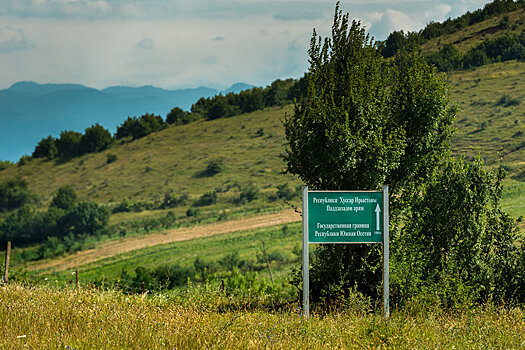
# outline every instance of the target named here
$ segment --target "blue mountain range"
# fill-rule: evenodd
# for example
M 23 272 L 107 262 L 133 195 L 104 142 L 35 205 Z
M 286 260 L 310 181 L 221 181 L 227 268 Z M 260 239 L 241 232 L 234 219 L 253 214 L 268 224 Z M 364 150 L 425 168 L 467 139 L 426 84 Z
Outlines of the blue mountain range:
M 23 154 L 31 154 L 35 146 L 41 139 L 50 135 L 57 137 L 64 130 L 73 130 L 81 132 L 97 122 L 112 132 L 116 132 L 116 126 L 120 124 L 129 116 L 139 116 L 145 113 L 153 113 L 164 117 L 172 108 L 177 107 L 187 110 L 201 97 L 211 97 L 220 93 L 239 92 L 253 87 L 243 83 L 238 83 L 224 91 L 203 87 L 175 90 L 168 90 L 152 86 L 133 87 L 115 86 L 100 90 L 77 84 L 40 84 L 33 82 L 17 82 L 7 89 L 0 91 L 0 160 L 6 160 L 17 161 Z

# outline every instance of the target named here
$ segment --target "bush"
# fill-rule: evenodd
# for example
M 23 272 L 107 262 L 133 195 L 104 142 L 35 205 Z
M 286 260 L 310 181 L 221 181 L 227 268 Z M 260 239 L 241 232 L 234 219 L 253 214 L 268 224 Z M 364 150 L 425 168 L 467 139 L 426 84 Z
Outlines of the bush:
M 117 155 L 113 154 L 114 153 L 109 153 L 108 155 L 107 153 L 106 164 L 114 163 L 113 162 L 117 161 L 118 158 Z
M 213 204 L 215 204 L 217 201 L 218 196 L 216 191 L 210 191 L 212 192 L 207 192 L 202 195 L 194 204 L 194 206 L 205 206 Z
M 25 180 L 16 178 L 8 180 L 0 184 L 0 212 L 13 210 L 36 200 L 36 196 L 29 192 L 27 183 Z
M 89 128 L 85 129 L 85 134 L 81 136 L 80 145 L 80 152 L 83 154 L 89 153 L 100 152 L 106 149 L 110 146 L 113 141 L 113 139 L 110 132 L 97 123 Z
M 59 188 L 55 194 L 55 195 L 51 202 L 50 207 L 56 207 L 65 210 L 71 210 L 74 206 L 77 199 L 77 196 L 74 190 L 71 186 L 66 185 Z
M 33 158 L 44 158 L 51 159 L 56 157 L 58 152 L 56 144 L 56 138 L 55 138 L 51 136 L 46 137 L 48 138 L 43 138 L 37 145 L 32 155 Z
M 259 196 L 259 190 L 255 185 L 251 184 L 243 188 L 242 189 L 240 194 L 239 201 L 242 203 L 246 202 L 250 202 L 257 199 Z
M 212 176 L 220 173 L 226 170 L 226 166 L 225 163 L 224 158 L 220 158 L 213 160 L 209 161 L 205 169 L 202 173 L 202 175 L 207 176 Z
M 22 155 L 18 162 L 18 166 L 22 166 L 26 164 L 32 159 L 31 156 L 30 156 L 26 154 L 27 155 Z
M 485 300 L 502 301 L 523 301 L 525 297 L 519 269 L 520 250 L 516 242 L 520 242 L 515 222 L 501 210 L 499 202 L 502 191 L 503 170 L 495 174 L 484 170 L 482 161 L 478 159 L 473 164 L 468 164 L 463 161 L 452 159 L 447 163 L 442 171 L 431 181 L 423 194 L 414 204 L 414 211 L 404 227 L 392 237 L 392 288 L 394 300 L 402 303 L 407 301 L 422 291 L 432 293 L 440 304 L 449 307 L 456 307 L 462 304 L 479 303 Z
M 4 160 L 0 160 L 0 171 L 5 169 L 9 167 L 14 165 L 11 161 L 7 160 L 3 161 Z
M 200 209 L 198 208 L 190 207 L 186 212 L 186 216 L 189 217 L 199 217 L 200 215 Z

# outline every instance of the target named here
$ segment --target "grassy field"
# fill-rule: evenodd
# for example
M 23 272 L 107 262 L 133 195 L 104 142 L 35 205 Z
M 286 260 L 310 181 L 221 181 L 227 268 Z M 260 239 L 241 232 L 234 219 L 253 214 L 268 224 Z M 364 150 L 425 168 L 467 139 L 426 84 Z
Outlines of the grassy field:
M 55 284 L 66 285 L 74 282 L 75 276 L 71 273 L 78 267 L 80 284 L 86 285 L 96 280 L 106 280 L 110 282 L 118 278 L 123 270 L 133 275 L 136 267 L 141 266 L 152 269 L 161 265 L 179 265 L 186 268 L 192 267 L 197 257 L 207 263 L 216 264 L 227 255 L 236 252 L 247 268 L 258 271 L 260 278 L 270 281 L 269 274 L 265 261 L 260 262 L 263 255 L 263 240 L 270 260 L 270 265 L 275 281 L 281 284 L 289 277 L 291 267 L 299 263 L 301 256 L 301 226 L 300 222 L 252 230 L 239 231 L 207 237 L 198 238 L 153 246 L 115 255 L 93 262 L 83 261 L 65 270 L 61 268 L 51 268 L 43 269 L 36 275 L 40 281 Z M 21 271 L 13 268 L 14 274 Z M 45 265 L 46 261 L 38 262 Z M 33 268 L 39 268 L 37 263 Z
M 521 308 L 499 308 L 488 305 L 469 311 L 418 310 L 413 308 L 393 311 L 389 320 L 385 321 L 380 311 L 368 312 L 357 305 L 342 313 L 333 313 L 325 316 L 315 314 L 308 320 L 301 316 L 297 307 L 291 306 L 282 310 L 266 311 L 247 308 L 233 311 L 221 310 L 220 306 L 229 302 L 219 291 L 192 290 L 193 295 L 182 299 L 167 295 L 143 296 L 131 296 L 112 291 L 105 292 L 89 289 L 58 289 L 50 287 L 25 287 L 14 284 L 0 289 L 0 349 L 36 348 L 41 349 L 194 349 L 216 348 L 225 349 L 239 348 L 246 349 L 265 348 L 288 349 L 377 349 L 381 348 L 404 349 L 519 349 L 525 347 L 525 314 Z
M 460 52 L 464 53 L 484 40 L 489 39 L 494 39 L 506 34 L 510 34 L 519 35 L 525 27 L 525 10 L 523 9 L 504 14 L 498 15 L 479 23 L 463 28 L 455 33 L 451 34 L 446 34 L 434 39 L 430 40 L 422 45 L 423 52 L 428 53 L 436 52 L 442 47 L 447 44 L 453 44 Z M 505 16 L 509 16 L 509 26 L 505 30 L 499 27 L 500 23 Z

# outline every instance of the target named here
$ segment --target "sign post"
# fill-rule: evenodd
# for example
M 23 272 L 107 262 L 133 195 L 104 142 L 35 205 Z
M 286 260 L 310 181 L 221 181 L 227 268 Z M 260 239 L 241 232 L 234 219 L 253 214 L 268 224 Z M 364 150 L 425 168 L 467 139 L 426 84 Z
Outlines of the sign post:
M 384 305 L 385 317 L 389 318 L 389 230 L 388 185 L 384 185 L 382 191 L 309 191 L 307 186 L 303 186 L 303 314 L 308 317 L 309 311 L 309 244 L 353 244 L 370 243 L 383 244 L 383 273 Z

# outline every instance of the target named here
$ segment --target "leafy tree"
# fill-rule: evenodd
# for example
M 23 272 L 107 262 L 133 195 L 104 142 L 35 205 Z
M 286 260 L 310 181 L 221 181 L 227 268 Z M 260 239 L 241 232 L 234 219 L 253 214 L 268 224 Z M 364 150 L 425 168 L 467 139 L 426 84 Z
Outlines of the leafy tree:
M 55 194 L 49 207 L 54 207 L 62 209 L 67 211 L 72 209 L 75 205 L 76 199 L 77 201 L 77 196 L 74 190 L 71 186 L 67 185 L 59 188 Z
M 80 147 L 81 153 L 91 153 L 103 151 L 109 147 L 113 141 L 113 139 L 110 132 L 106 129 L 97 123 L 89 128 L 85 129 L 85 134 L 81 138 Z
M 81 142 L 82 134 L 78 132 L 65 130 L 61 132 L 60 138 L 56 140 L 55 144 L 57 148 L 57 153 L 59 157 L 63 160 L 68 160 L 79 155 L 81 152 L 80 146 Z
M 28 183 L 22 179 L 16 178 L 14 179 L 10 179 L 0 184 L 0 212 L 13 210 L 18 208 L 35 200 L 36 199 L 35 195 L 31 193 L 28 189 Z
M 77 235 L 80 234 L 96 235 L 102 233 L 107 227 L 109 221 L 110 213 L 106 207 L 97 205 L 97 204 L 89 202 L 80 203 L 67 213 L 61 221 L 61 225 L 67 229 L 67 231 Z
M 320 190 L 364 189 L 377 190 L 385 183 L 391 183 L 391 200 L 406 204 L 435 170 L 446 153 L 455 111 L 448 108 L 446 84 L 425 61 L 415 44 L 410 45 L 400 52 L 392 66 L 386 65 L 376 46 L 357 22 L 349 23 L 349 14 L 343 15 L 337 4 L 331 39 L 321 40 L 314 31 L 309 50 L 310 63 L 308 86 L 305 96 L 295 107 L 294 115 L 286 117 L 284 123 L 286 137 L 289 143 L 284 155 L 288 172 L 295 174 L 309 187 Z M 366 294 L 375 296 L 381 276 L 379 249 L 364 245 L 323 245 L 317 249 L 311 272 L 312 299 L 317 300 L 343 295 L 355 286 Z
M 450 307 L 469 302 L 478 302 L 489 298 L 494 301 L 509 300 L 523 301 L 524 294 L 522 278 L 523 272 L 519 270 L 520 251 L 515 242 L 520 240 L 514 220 L 502 211 L 499 203 L 502 191 L 502 181 L 505 175 L 502 169 L 496 174 L 483 170 L 483 162 L 479 159 L 470 164 L 460 160 L 450 159 L 441 171 L 434 176 L 420 196 L 414 199 L 414 208 L 406 225 L 393 243 L 393 266 L 392 283 L 395 296 L 398 302 L 408 300 L 421 291 L 433 291 L 428 295 L 435 295 L 441 304 Z
M 47 137 L 42 139 L 37 145 L 32 155 L 33 158 L 46 158 L 51 159 L 56 157 L 58 151 L 56 145 L 56 138 L 52 137 L 53 136 L 49 136 Z
M 166 122 L 169 124 L 177 125 L 181 125 L 190 123 L 193 120 L 190 112 L 185 111 L 178 107 L 174 107 L 167 115 L 166 118 Z

